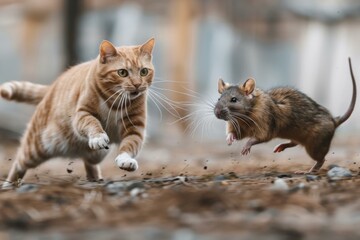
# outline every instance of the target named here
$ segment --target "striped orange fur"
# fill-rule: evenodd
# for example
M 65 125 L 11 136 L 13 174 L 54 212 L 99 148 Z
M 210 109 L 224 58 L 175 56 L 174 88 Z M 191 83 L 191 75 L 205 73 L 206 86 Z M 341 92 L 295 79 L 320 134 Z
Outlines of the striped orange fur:
M 147 90 L 153 80 L 155 71 L 152 62 L 152 51 L 154 44 L 154 39 L 150 39 L 145 44 L 137 46 L 114 47 L 109 41 L 103 41 L 100 46 L 99 56 L 93 60 L 73 67 L 65 72 L 51 86 L 46 86 L 24 82 L 9 82 L 0 86 L 0 93 L 3 98 L 23 102 L 38 104 L 23 137 L 14 162 L 7 179 L 3 186 L 5 187 L 11 185 L 25 174 L 27 169 L 32 168 L 53 157 L 70 157 L 83 159 L 88 180 L 98 180 L 102 178 L 98 164 L 107 154 L 108 144 L 114 143 L 118 145 L 118 155 L 115 160 L 116 164 L 123 170 L 134 171 L 139 167 L 135 158 L 141 149 L 144 138 L 146 119 L 146 106 Z

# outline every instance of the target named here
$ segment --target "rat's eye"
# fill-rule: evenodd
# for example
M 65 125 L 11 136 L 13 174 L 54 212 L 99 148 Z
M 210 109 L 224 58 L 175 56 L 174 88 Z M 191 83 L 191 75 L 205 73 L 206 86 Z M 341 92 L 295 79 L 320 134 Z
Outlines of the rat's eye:
M 149 75 L 148 74 L 148 69 L 146 68 L 142 68 L 140 71 L 140 75 L 143 76 Z
M 127 77 L 129 74 L 127 70 L 125 69 L 119 69 L 118 71 L 118 75 L 121 77 Z
M 237 98 L 236 97 L 232 97 L 230 101 L 231 102 L 237 102 Z

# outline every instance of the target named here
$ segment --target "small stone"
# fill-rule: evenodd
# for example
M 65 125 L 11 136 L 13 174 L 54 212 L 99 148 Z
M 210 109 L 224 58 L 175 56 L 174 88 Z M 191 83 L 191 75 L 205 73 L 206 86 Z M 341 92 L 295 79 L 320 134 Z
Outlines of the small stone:
M 106 189 L 108 193 L 112 194 L 116 194 L 120 192 L 122 192 L 126 190 L 127 186 L 124 182 L 110 182 L 105 185 L 105 189 Z
M 38 190 L 38 185 L 32 184 L 23 184 L 25 185 L 21 185 L 18 189 L 17 187 L 16 192 L 21 193 L 23 193 L 34 192 Z
M 129 191 L 130 191 L 135 188 L 139 188 L 142 189 L 144 188 L 144 184 L 141 182 L 133 182 L 135 183 L 130 183 L 132 184 L 128 185 L 126 189 Z
M 279 178 L 275 180 L 273 184 L 270 188 L 271 190 L 280 191 L 286 191 L 290 188 L 289 187 L 285 180 L 284 180 L 280 178 Z
M 330 170 L 335 167 L 339 167 L 339 166 L 335 164 L 332 164 L 328 166 L 329 171 Z
M 223 175 L 219 175 L 214 177 L 214 181 L 220 181 L 220 182 L 228 179 Z
M 348 169 L 341 167 L 337 166 L 333 166 L 327 173 L 327 176 L 332 180 L 337 180 L 346 178 L 350 178 L 352 177 L 352 173 Z
M 140 188 L 133 188 L 130 192 L 130 196 L 134 198 L 138 196 L 139 195 L 144 192 L 144 189 Z
M 305 177 L 307 182 L 319 180 L 321 179 L 321 177 L 316 175 L 306 175 Z

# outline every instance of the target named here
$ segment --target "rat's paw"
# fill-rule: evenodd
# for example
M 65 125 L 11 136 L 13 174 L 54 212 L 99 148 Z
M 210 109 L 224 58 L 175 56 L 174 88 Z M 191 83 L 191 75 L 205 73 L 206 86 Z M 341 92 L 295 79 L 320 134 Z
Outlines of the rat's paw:
M 248 145 L 244 146 L 244 148 L 243 148 L 241 153 L 242 155 L 246 155 L 250 153 L 251 146 L 246 146 Z
M 130 157 L 128 153 L 121 153 L 123 154 L 119 154 L 116 158 L 115 161 L 119 168 L 123 170 L 130 171 L 130 172 L 134 171 L 138 169 L 138 164 L 136 160 Z
M 236 141 L 236 137 L 234 133 L 231 132 L 227 134 L 226 141 L 228 145 L 232 145 L 233 142 Z
M 109 138 L 106 133 L 102 133 L 90 138 L 88 143 L 90 148 L 94 150 L 103 149 L 109 149 L 108 144 L 110 142 Z

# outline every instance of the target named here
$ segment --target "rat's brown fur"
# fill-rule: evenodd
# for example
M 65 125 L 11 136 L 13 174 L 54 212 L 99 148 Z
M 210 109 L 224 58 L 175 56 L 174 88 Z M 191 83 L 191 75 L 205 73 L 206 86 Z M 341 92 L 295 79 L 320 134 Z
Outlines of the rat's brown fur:
M 353 91 L 351 103 L 348 110 L 343 116 L 334 118 L 326 108 L 320 105 L 303 93 L 297 90 L 287 87 L 275 88 L 265 92 L 255 87 L 255 80 L 249 79 L 243 84 L 239 86 L 232 86 L 220 79 L 218 85 L 219 92 L 221 96 L 214 109 L 215 115 L 219 118 L 227 121 L 226 131 L 228 144 L 232 144 L 233 140 L 239 140 L 247 137 L 250 138 L 242 150 L 242 154 L 249 154 L 252 145 L 266 142 L 274 138 L 282 138 L 291 140 L 275 147 L 274 152 L 280 152 L 290 147 L 293 147 L 299 144 L 304 146 L 307 152 L 317 163 L 310 170 L 310 172 L 319 170 L 325 161 L 325 157 L 329 150 L 336 128 L 349 118 L 354 108 L 356 100 L 356 84 L 351 65 L 351 61 L 349 58 L 349 63 L 353 87 Z

